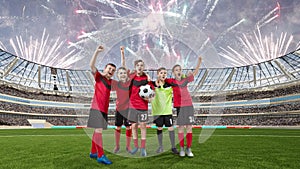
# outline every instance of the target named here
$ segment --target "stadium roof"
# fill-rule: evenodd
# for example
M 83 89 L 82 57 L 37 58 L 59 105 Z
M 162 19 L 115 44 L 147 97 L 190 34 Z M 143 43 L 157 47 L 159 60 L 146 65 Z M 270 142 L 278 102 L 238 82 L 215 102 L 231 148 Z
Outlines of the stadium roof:
M 194 81 L 188 86 L 193 95 L 202 94 L 214 95 L 214 94 L 222 92 L 228 92 L 252 89 L 271 86 L 296 82 L 300 80 L 300 49 L 275 59 L 252 65 L 239 67 L 219 68 L 202 68 L 196 76 Z M 57 93 L 81 96 L 92 96 L 93 92 L 93 87 L 94 81 L 91 72 L 87 70 L 77 70 L 53 68 L 28 61 L 14 55 L 4 50 L 0 49 L 0 76 L 2 84 L 7 84 L 21 88 L 25 88 L 29 90 L 41 91 L 47 93 Z M 156 74 L 155 70 L 147 70 L 148 74 L 154 79 L 156 78 Z M 171 77 L 171 70 L 168 70 L 168 76 Z M 185 69 L 183 73 L 187 73 L 190 69 Z

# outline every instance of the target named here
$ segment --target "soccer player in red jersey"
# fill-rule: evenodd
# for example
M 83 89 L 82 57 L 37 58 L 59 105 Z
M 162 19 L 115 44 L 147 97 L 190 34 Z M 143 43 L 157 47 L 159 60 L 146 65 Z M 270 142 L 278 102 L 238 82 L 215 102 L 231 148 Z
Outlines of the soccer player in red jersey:
M 116 101 L 116 105 L 115 124 L 116 128 L 115 133 L 115 139 L 116 145 L 114 149 L 114 153 L 118 153 L 120 149 L 120 142 L 121 128 L 123 124 L 126 128 L 126 151 L 130 153 L 131 149 L 130 147 L 131 137 L 132 132 L 131 129 L 131 125 L 129 121 L 128 120 L 129 100 L 129 89 L 131 82 L 131 81 L 128 76 L 129 72 L 126 67 L 125 63 L 124 48 L 122 45 L 120 48 L 121 53 L 121 57 L 122 67 L 117 68 L 117 76 L 119 80 L 119 81 L 112 80 L 112 90 L 116 91 L 117 98 Z
M 144 99 L 139 96 L 139 90 L 140 86 L 148 84 L 153 88 L 152 84 L 150 84 L 149 80 L 150 80 L 146 73 L 144 71 L 144 62 L 141 60 L 136 60 L 134 63 L 135 73 L 130 75 L 131 80 L 132 79 L 129 96 L 130 94 L 129 105 L 129 119 L 132 124 L 132 135 L 134 143 L 134 147 L 132 151 L 131 150 L 131 154 L 135 154 L 138 150 L 139 149 L 138 140 L 138 132 L 137 134 L 138 127 L 138 123 L 140 124 L 141 136 L 141 147 L 140 153 L 141 151 L 141 156 L 147 156 L 146 147 L 146 124 L 148 120 L 148 100 Z
M 194 76 L 198 73 L 202 60 L 203 59 L 199 56 L 197 65 L 194 72 L 189 72 L 186 78 L 183 75 L 182 70 L 180 65 L 176 65 L 172 67 L 172 72 L 175 78 L 167 79 L 164 81 L 172 86 L 173 90 L 173 97 L 174 101 L 173 105 L 176 109 L 177 113 L 178 137 L 180 144 L 180 151 L 179 155 L 183 157 L 185 154 L 189 157 L 193 157 L 194 156 L 191 150 L 192 138 L 192 125 L 194 122 L 194 108 L 192 103 L 192 99 L 189 92 L 187 87 L 188 83 L 193 81 L 194 80 Z M 186 138 L 187 142 L 186 149 L 184 152 L 184 129 L 186 129 Z
M 103 46 L 98 46 L 90 62 L 90 66 L 95 79 L 94 94 L 92 101 L 87 127 L 94 128 L 94 133 L 93 133 L 91 150 L 90 155 L 91 158 L 97 158 L 97 163 L 109 164 L 113 163 L 105 156 L 103 148 L 102 131 L 103 130 L 107 129 L 107 122 L 109 102 L 111 87 L 112 79 L 111 79 L 114 74 L 116 70 L 116 66 L 114 64 L 110 63 L 107 64 L 102 72 L 98 71 L 95 65 L 97 58 L 98 54 L 104 50 Z

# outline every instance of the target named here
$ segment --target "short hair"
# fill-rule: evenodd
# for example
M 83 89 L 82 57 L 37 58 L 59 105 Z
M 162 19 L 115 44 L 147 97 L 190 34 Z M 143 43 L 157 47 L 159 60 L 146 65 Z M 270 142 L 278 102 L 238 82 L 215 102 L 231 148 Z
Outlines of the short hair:
M 119 67 L 117 70 L 118 73 L 120 70 L 126 70 L 124 71 L 128 70 L 126 68 L 122 66 L 123 67 Z
M 115 68 L 116 68 L 116 65 L 112 63 L 109 63 L 105 65 L 105 69 L 107 66 L 111 66 Z
M 140 59 L 139 60 L 135 60 L 134 63 L 134 67 L 140 62 L 144 63 L 144 61 Z
M 160 71 L 165 70 L 167 69 L 165 67 L 159 67 L 161 68 L 157 69 L 157 75 Z
M 178 64 L 177 64 L 173 66 L 172 71 L 173 72 L 175 71 L 173 70 L 177 67 L 181 67 L 180 68 L 182 67 Z

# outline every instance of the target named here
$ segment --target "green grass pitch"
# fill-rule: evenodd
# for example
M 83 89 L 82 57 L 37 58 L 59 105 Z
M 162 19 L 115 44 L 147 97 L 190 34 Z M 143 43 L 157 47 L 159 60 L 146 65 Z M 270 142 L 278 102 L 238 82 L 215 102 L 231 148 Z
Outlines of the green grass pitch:
M 136 158 L 140 156 L 133 156 L 129 155 L 124 152 L 124 135 L 121 135 L 122 143 L 122 151 L 120 155 L 116 155 L 110 152 L 114 146 L 113 135 L 113 128 L 105 131 L 104 147 L 108 158 L 114 163 L 110 165 L 99 164 L 88 156 L 90 148 L 90 137 L 87 135 L 90 131 L 82 129 L 20 129 L 14 130 L 10 129 L 0 130 L 0 169 L 9 169 L 13 168 L 20 169 L 82 169 L 104 168 L 115 169 L 162 169 L 166 168 L 171 169 L 226 168 L 230 169 L 237 168 L 251 168 L 255 169 L 260 168 L 267 169 L 265 168 L 276 169 L 289 168 L 300 169 L 300 130 L 294 129 L 219 129 L 215 130 L 209 139 L 203 143 L 199 144 L 199 136 L 202 129 L 193 129 L 193 143 L 192 148 L 195 158 L 181 157 L 174 155 L 169 151 L 156 155 L 155 151 L 157 147 L 156 133 L 155 129 L 148 129 L 147 138 L 147 149 L 149 157 L 145 158 Z M 169 140 L 167 132 L 164 132 L 164 141 L 165 149 L 169 148 L 168 145 Z

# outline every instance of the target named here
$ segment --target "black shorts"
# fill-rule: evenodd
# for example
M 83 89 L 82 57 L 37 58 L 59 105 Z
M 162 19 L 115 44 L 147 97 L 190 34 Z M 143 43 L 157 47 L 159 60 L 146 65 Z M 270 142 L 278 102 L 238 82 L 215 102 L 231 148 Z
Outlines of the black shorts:
M 186 106 L 184 107 L 178 107 L 176 108 L 177 114 L 177 125 L 190 125 L 194 124 L 194 107 L 192 106 Z
M 98 111 L 100 110 L 90 109 L 90 112 L 87 124 L 87 127 L 94 128 L 98 128 L 107 129 L 108 123 L 107 124 L 108 117 L 107 113 L 102 112 Z
M 117 111 L 115 114 L 115 126 L 122 126 L 124 123 L 124 126 L 131 126 L 130 122 L 129 124 L 128 115 L 129 109 L 125 109 L 127 110 Z
M 128 120 L 133 123 L 144 122 L 148 122 L 148 112 L 149 111 L 145 110 L 129 109 L 129 113 Z
M 173 119 L 172 115 L 161 115 L 159 116 L 154 116 L 154 123 L 155 123 L 157 127 L 163 127 L 164 124 L 166 126 L 164 127 L 169 127 L 173 126 Z

